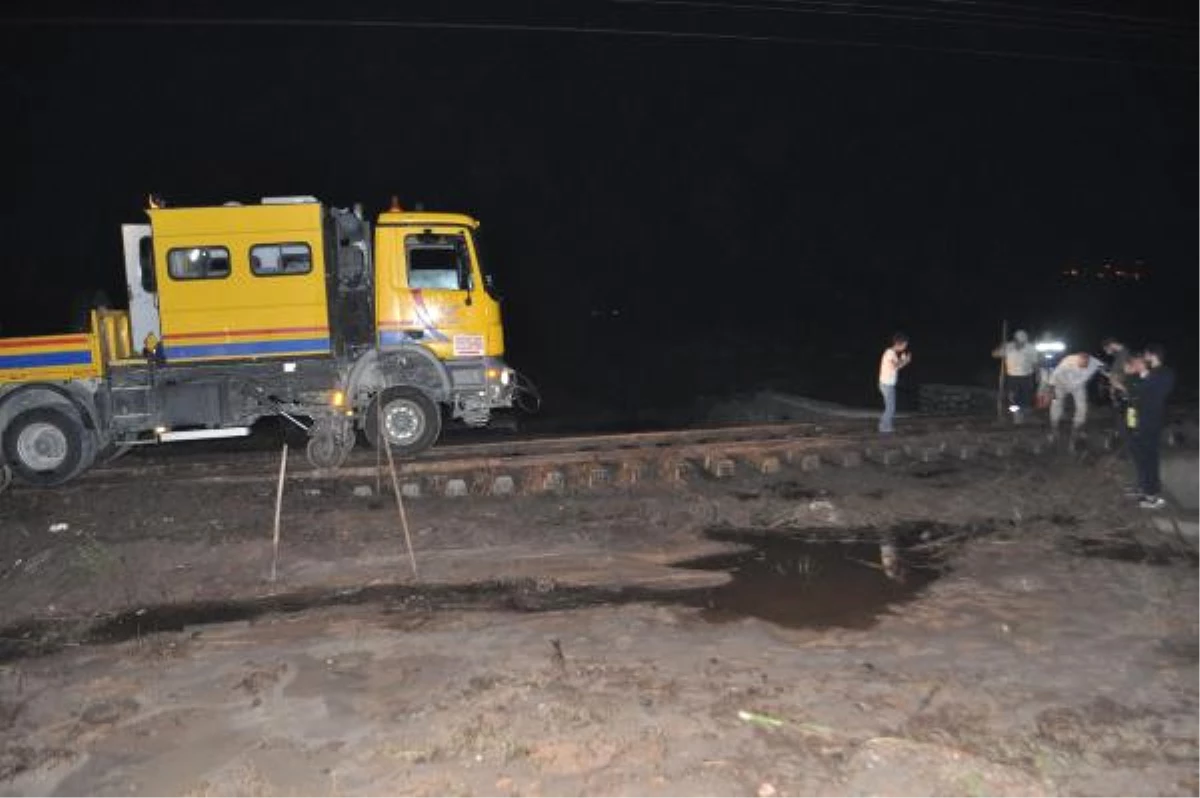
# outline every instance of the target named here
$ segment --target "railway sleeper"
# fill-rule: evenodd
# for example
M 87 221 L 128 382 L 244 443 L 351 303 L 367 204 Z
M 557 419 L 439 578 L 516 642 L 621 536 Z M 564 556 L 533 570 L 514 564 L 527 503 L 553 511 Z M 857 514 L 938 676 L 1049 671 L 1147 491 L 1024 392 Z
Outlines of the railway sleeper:
M 860 452 L 848 449 L 834 449 L 822 454 L 822 458 L 826 461 L 841 468 L 856 468 L 862 465 L 862 456 Z
M 866 459 L 870 462 L 886 467 L 891 467 L 900 463 L 904 457 L 904 451 L 900 449 L 896 448 L 868 447 L 864 453 Z
M 704 468 L 711 475 L 719 479 L 724 479 L 733 477 L 736 473 L 736 464 L 733 458 L 722 453 L 717 452 L 706 455 L 704 459 Z
M 645 462 L 640 460 L 626 460 L 620 464 L 617 475 L 617 480 L 619 484 L 628 487 L 633 487 L 643 483 L 646 479 L 649 472 Z
M 782 467 L 780 457 L 775 454 L 751 454 L 746 457 L 747 462 L 755 472 L 761 475 L 770 475 L 779 473 Z

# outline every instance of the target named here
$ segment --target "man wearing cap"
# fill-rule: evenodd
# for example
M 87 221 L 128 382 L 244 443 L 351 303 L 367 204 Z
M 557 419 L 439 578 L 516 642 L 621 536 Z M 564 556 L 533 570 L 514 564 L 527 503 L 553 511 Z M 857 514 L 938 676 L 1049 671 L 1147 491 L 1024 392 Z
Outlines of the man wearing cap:
M 1027 333 L 1023 330 L 1017 330 L 1011 341 L 993 351 L 993 357 L 1003 358 L 1006 381 L 1011 401 L 1014 424 L 1022 423 L 1024 415 L 1033 404 L 1035 385 L 1035 375 L 1038 364 L 1038 353 L 1029 342 Z

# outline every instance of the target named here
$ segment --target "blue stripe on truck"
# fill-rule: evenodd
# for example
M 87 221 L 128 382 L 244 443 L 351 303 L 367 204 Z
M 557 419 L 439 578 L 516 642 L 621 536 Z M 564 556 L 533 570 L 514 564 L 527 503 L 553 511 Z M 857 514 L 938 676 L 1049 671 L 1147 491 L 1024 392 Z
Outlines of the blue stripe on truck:
M 92 353 L 88 350 L 76 351 L 65 351 L 47 352 L 32 354 L 6 355 L 0 355 L 0 369 L 11 369 L 45 367 L 71 365 L 87 365 L 92 363 Z
M 307 339 L 289 339 L 228 343 L 187 345 L 183 346 L 165 344 L 165 354 L 168 359 L 180 359 L 214 357 L 230 357 L 294 353 L 299 352 L 328 351 L 331 342 L 328 337 Z

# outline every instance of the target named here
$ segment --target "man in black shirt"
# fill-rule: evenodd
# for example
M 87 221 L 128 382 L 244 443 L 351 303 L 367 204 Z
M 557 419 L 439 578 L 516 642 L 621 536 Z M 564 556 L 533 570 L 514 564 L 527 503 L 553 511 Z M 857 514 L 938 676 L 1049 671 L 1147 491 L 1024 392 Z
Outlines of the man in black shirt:
M 1108 367 L 1104 372 L 1109 384 L 1109 398 L 1115 413 L 1116 430 L 1120 437 L 1121 448 L 1119 453 L 1121 457 L 1127 457 L 1131 448 L 1131 431 L 1126 423 L 1127 411 L 1130 405 L 1130 383 L 1135 380 L 1135 375 L 1129 373 L 1128 366 L 1132 353 L 1119 340 L 1109 337 L 1102 342 L 1103 351 L 1111 358 Z
M 1133 388 L 1132 404 L 1127 411 L 1127 422 L 1131 435 L 1131 448 L 1138 479 L 1139 507 L 1156 510 L 1165 507 L 1166 503 L 1161 496 L 1159 450 L 1161 434 L 1166 423 L 1168 398 L 1174 386 L 1175 378 L 1173 371 L 1164 364 L 1164 349 L 1159 345 L 1153 344 L 1146 347 L 1142 355 L 1129 359 L 1129 369 L 1139 375 L 1140 379 Z

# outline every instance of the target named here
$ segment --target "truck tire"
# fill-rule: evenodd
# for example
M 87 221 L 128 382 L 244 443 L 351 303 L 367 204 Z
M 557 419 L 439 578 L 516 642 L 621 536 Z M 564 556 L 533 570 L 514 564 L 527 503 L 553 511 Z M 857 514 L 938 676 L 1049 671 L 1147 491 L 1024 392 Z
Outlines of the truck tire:
M 95 433 L 91 430 L 84 427 L 82 431 L 82 439 L 83 443 L 81 456 L 74 471 L 70 476 L 67 481 L 72 480 L 92 467 L 99 455 L 100 448 Z
M 55 407 L 39 407 L 24 411 L 12 419 L 4 434 L 3 449 L 5 460 L 22 481 L 35 486 L 49 487 L 63 484 L 89 466 L 95 454 L 95 444 L 89 445 L 90 434 L 73 415 Z
M 383 444 L 380 427 L 381 415 L 392 451 L 401 456 L 413 456 L 433 446 L 440 434 L 442 424 L 441 411 L 437 404 L 419 389 L 411 387 L 395 387 L 386 389 L 375 396 L 369 404 L 364 422 L 364 431 L 371 446 L 379 446 Z

